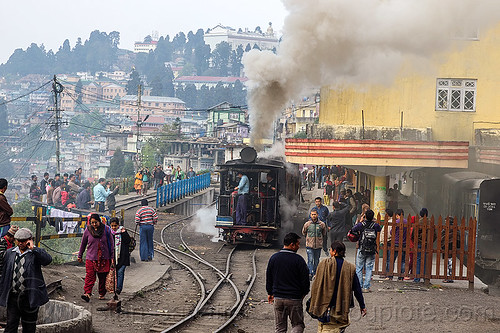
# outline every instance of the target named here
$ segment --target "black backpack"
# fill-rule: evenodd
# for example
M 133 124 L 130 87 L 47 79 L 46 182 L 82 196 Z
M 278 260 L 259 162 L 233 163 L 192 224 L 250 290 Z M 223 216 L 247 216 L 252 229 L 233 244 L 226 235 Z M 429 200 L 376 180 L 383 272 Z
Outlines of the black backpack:
M 377 234 L 374 228 L 375 223 L 373 220 L 372 222 L 368 227 L 365 222 L 367 221 L 363 222 L 364 228 L 361 234 L 360 249 L 362 254 L 365 255 L 372 255 L 376 253 L 377 249 Z

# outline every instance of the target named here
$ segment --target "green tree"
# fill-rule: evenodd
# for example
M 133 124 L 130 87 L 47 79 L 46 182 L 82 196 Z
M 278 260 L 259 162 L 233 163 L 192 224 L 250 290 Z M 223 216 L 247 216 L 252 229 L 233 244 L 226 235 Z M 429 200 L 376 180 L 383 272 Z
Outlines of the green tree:
M 143 84 L 138 73 L 134 67 L 130 75 L 130 80 L 127 82 L 126 87 L 127 94 L 132 95 L 136 95 L 138 91 L 138 86 Z
M 125 159 L 122 151 L 121 148 L 117 148 L 114 153 L 112 158 L 110 162 L 110 166 L 106 174 L 106 178 L 116 178 L 121 176 L 125 165 Z
M 183 54 L 186 42 L 186 37 L 184 33 L 183 32 L 179 32 L 173 39 L 172 41 L 173 51 L 179 54 Z
M 7 119 L 7 108 L 5 102 L 4 98 L 0 99 L 0 136 L 5 136 L 9 135 L 9 127 Z
M 76 102 L 77 104 L 81 104 L 82 102 L 82 97 L 83 97 L 82 93 L 83 85 L 81 79 L 79 79 L 75 87 Z
M 151 169 L 157 164 L 157 154 L 158 156 L 157 150 L 153 147 L 149 141 L 143 146 L 142 150 L 142 162 L 144 167 L 147 167 Z
M 121 177 L 125 178 L 127 177 L 134 176 L 135 172 L 134 169 L 134 165 L 132 161 L 132 160 L 128 159 L 125 163 L 122 170 Z
M 222 42 L 217 44 L 215 49 L 212 53 L 213 64 L 214 68 L 218 71 L 218 76 L 227 76 L 229 68 L 229 61 L 231 53 L 231 46 L 226 42 Z
M 96 135 L 104 131 L 105 127 L 105 119 L 102 114 L 95 111 L 88 113 L 84 106 L 78 104 L 75 108 L 75 112 L 82 112 L 71 119 L 67 131 L 70 133 L 77 133 L 91 135 Z
M 181 122 L 179 118 L 176 118 L 173 122 L 169 124 L 165 124 L 160 131 L 156 132 L 148 141 L 148 143 L 151 147 L 153 151 L 160 155 L 159 158 L 161 158 L 169 153 L 172 141 L 184 139 L 181 133 Z
M 31 201 L 27 199 L 24 200 L 14 205 L 13 206 L 13 216 L 16 217 L 24 217 L 33 216 L 34 212 Z
M 156 49 L 154 51 L 158 61 L 162 62 L 162 63 L 171 61 L 172 60 L 173 48 L 171 41 L 170 43 L 170 38 L 168 35 L 164 38 L 163 36 L 159 38 Z
M 203 75 L 204 72 L 209 68 L 211 52 L 210 51 L 210 46 L 205 44 L 203 44 L 195 47 L 193 60 L 197 75 Z
M 237 49 L 232 51 L 230 60 L 231 64 L 231 73 L 233 76 L 237 76 L 239 77 L 241 73 L 241 68 L 242 70 L 243 66 L 241 62 L 244 52 L 243 48 L 240 44 Z

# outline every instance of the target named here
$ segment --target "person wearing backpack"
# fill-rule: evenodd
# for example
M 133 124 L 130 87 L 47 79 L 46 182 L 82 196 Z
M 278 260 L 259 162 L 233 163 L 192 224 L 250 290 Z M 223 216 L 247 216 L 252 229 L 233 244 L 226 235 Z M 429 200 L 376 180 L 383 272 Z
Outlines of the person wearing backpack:
M 359 232 L 360 236 L 358 243 L 358 251 L 356 261 L 356 273 L 362 287 L 362 292 L 370 292 L 371 278 L 377 250 L 377 233 L 381 232 L 381 227 L 374 219 L 374 212 L 370 209 L 365 212 L 365 220 L 356 224 L 352 229 L 353 232 Z M 363 281 L 363 269 L 365 269 L 365 278 Z

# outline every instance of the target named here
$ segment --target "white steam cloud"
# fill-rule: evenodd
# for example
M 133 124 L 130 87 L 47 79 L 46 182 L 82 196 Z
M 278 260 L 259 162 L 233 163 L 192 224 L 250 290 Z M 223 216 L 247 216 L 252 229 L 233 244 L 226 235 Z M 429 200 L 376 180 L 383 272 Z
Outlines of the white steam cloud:
M 260 151 L 259 139 L 268 138 L 274 120 L 288 101 L 296 97 L 306 87 L 352 83 L 389 83 L 400 69 L 403 61 L 417 61 L 421 64 L 434 55 L 447 49 L 458 34 L 474 30 L 484 31 L 490 24 L 498 22 L 500 1 L 496 0 L 283 0 L 289 14 L 283 27 L 283 40 L 276 55 L 269 51 L 252 50 L 244 55 L 243 64 L 248 78 L 251 137 L 252 144 Z
M 215 206 L 210 206 L 212 207 L 203 208 L 197 211 L 195 217 L 190 225 L 195 231 L 201 233 L 211 236 L 213 236 L 212 241 L 217 243 L 219 235 L 219 230 L 215 226 L 217 211 Z

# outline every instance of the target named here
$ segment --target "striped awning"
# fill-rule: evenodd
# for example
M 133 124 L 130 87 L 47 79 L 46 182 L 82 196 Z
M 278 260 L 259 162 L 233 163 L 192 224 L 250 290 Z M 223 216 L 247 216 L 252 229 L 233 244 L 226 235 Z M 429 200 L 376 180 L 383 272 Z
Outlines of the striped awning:
M 288 162 L 303 164 L 326 165 L 351 165 L 370 166 L 403 167 L 419 168 L 424 167 L 455 168 L 468 168 L 469 143 L 461 141 L 396 141 L 374 140 L 335 140 L 313 139 L 286 139 L 285 154 Z

